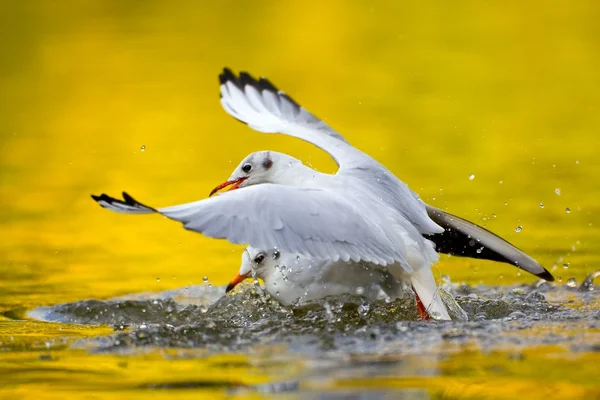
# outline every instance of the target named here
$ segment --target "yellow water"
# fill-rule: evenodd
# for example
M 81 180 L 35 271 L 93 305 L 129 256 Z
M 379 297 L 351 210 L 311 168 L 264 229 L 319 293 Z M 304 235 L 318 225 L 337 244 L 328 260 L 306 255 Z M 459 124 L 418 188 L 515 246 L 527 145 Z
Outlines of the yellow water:
M 241 248 L 183 230 L 180 225 L 158 217 L 129 217 L 102 211 L 88 195 L 126 191 L 152 206 L 170 205 L 203 198 L 251 151 L 270 149 L 289 153 L 324 171 L 334 171 L 334 164 L 324 152 L 292 138 L 259 134 L 231 119 L 219 106 L 217 76 L 223 66 L 266 76 L 359 147 L 387 166 L 428 202 L 482 224 L 524 249 L 559 277 L 580 279 L 598 267 L 600 239 L 600 160 L 600 6 L 596 0 L 573 2 L 464 1 L 448 3 L 352 2 L 48 1 L 41 0 L 3 3 L 0 20 L 0 312 L 90 298 L 102 299 L 129 293 L 163 290 L 201 283 L 204 275 L 214 284 L 225 284 L 237 272 Z M 238 354 L 170 360 L 166 351 L 134 356 L 90 355 L 84 350 L 68 350 L 68 341 L 52 350 L 54 360 L 40 360 L 46 338 L 105 335 L 110 329 L 0 319 L 0 396 L 37 398 L 68 395 L 110 398 L 126 387 L 128 397 L 168 397 L 171 392 L 130 389 L 164 375 L 195 376 L 233 386 L 267 381 L 269 377 L 291 375 L 303 368 L 301 363 L 269 368 Z M 521 374 L 499 374 L 485 366 L 504 356 L 461 352 L 441 365 L 439 377 L 415 377 L 415 381 L 370 382 L 384 387 L 428 387 L 432 396 L 480 398 L 476 385 L 491 376 L 498 397 L 508 397 L 507 387 L 525 391 L 544 377 L 529 369 L 540 362 L 557 383 L 553 397 L 590 396 L 597 354 L 556 355 L 560 350 L 531 349 L 535 355 L 522 366 Z M 502 264 L 443 257 L 437 268 L 456 282 L 501 284 L 536 280 Z M 177 392 L 186 396 L 225 396 L 224 385 Z M 582 368 L 583 379 L 569 372 L 565 359 Z M 477 372 L 457 369 L 466 363 Z

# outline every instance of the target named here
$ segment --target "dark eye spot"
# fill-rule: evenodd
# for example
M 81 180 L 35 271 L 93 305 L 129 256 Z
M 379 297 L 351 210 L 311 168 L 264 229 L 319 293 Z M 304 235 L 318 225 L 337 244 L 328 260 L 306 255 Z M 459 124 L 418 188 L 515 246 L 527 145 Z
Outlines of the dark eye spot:
M 270 157 L 266 156 L 268 157 L 263 161 L 262 166 L 266 169 L 270 169 L 272 167 L 273 163 L 273 162 Z
M 250 164 L 245 164 L 242 166 L 242 170 L 246 173 L 249 173 L 252 169 L 252 165 Z
M 254 259 L 254 260 L 257 264 L 261 264 L 264 260 L 265 256 L 263 253 L 259 253 Z

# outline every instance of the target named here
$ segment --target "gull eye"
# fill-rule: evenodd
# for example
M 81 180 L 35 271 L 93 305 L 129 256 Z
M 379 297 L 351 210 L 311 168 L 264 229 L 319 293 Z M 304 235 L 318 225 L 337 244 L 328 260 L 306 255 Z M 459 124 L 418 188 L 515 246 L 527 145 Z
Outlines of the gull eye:
M 243 172 L 248 173 L 252 170 L 252 165 L 248 163 L 246 165 L 245 163 L 242 167 Z
M 280 256 L 280 252 L 276 249 L 275 248 L 273 255 L 273 259 L 278 259 Z
M 256 264 L 261 264 L 264 260 L 265 256 L 264 253 L 260 253 L 254 258 L 254 262 L 258 263 Z

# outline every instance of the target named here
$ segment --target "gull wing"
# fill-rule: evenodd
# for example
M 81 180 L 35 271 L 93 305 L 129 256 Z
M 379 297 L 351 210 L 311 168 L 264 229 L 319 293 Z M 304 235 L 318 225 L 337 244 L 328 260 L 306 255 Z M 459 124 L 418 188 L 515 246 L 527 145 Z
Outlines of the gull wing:
M 552 274 L 531 257 L 505 240 L 484 228 L 466 220 L 431 206 L 426 205 L 430 218 L 445 229 L 444 233 L 424 236 L 436 244 L 436 252 L 473 258 L 484 259 L 508 263 L 548 281 L 554 281 Z
M 115 212 L 138 214 L 158 213 L 184 224 L 185 228 L 215 238 L 223 238 L 235 244 L 248 244 L 257 248 L 274 248 L 308 257 L 327 260 L 362 261 L 383 265 L 399 262 L 409 273 L 412 269 L 406 261 L 406 251 L 400 235 L 392 230 L 385 230 L 374 212 L 359 212 L 344 198 L 328 191 L 270 184 L 262 184 L 224 193 L 218 196 L 190 203 L 157 209 L 144 205 L 123 192 L 123 201 L 106 195 L 92 196 L 101 206 Z
M 256 79 L 246 72 L 241 72 L 237 78 L 230 69 L 225 68 L 219 77 L 220 83 L 221 104 L 228 114 L 258 131 L 265 133 L 281 133 L 301 139 L 314 145 L 329 153 L 340 167 L 353 163 L 360 159 L 363 153 L 353 147 L 338 133 L 321 120 L 301 106 L 265 78 Z

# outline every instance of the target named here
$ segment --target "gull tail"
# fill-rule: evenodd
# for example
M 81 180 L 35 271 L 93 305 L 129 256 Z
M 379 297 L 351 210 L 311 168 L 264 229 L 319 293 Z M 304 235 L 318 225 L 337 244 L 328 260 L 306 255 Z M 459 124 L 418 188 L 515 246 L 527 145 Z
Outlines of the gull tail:
M 547 281 L 554 281 L 552 274 L 531 257 L 505 240 L 484 228 L 466 220 L 443 211 L 427 204 L 426 208 L 430 218 L 445 229 L 443 233 L 424 236 L 436 244 L 436 252 L 466 257 L 491 260 L 511 264 Z
M 99 195 L 101 196 L 91 195 L 91 196 L 100 206 L 114 212 L 126 214 L 144 214 L 159 213 L 156 209 L 145 205 L 137 201 L 125 192 L 122 192 L 123 200 L 116 199 L 105 194 Z
M 423 305 L 427 313 L 432 319 L 441 320 L 452 320 L 445 305 L 443 302 L 432 272 L 430 268 L 420 268 L 411 274 L 410 279 L 413 289 Z

